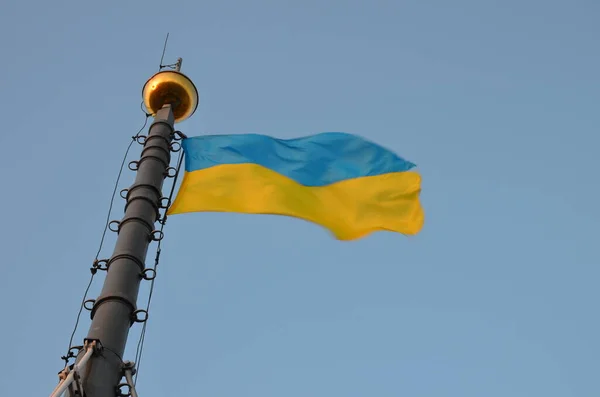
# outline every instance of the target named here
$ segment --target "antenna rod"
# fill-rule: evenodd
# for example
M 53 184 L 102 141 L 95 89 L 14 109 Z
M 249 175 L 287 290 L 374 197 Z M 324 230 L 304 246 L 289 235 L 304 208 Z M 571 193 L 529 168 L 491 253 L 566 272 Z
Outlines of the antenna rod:
M 81 375 L 83 381 L 81 385 L 86 397 L 115 397 L 118 393 L 119 384 L 124 372 L 123 356 L 130 327 L 135 322 L 142 322 L 146 320 L 148 313 L 138 310 L 136 303 L 140 284 L 145 267 L 145 260 L 150 242 L 160 240 L 163 234 L 155 231 L 154 226 L 160 215 L 163 182 L 171 159 L 170 146 L 174 132 L 174 116 L 171 105 L 164 105 L 156 114 L 145 141 L 140 160 L 132 164 L 137 164 L 137 175 L 134 183 L 128 190 L 124 216 L 118 224 L 118 236 L 113 254 L 107 264 L 107 275 L 100 296 L 95 300 L 91 313 L 92 321 L 86 340 L 86 345 L 95 342 L 95 353 L 89 359 L 85 370 Z M 81 397 L 83 393 L 70 388 L 69 393 L 71 397 Z M 76 364 L 84 357 L 85 352 L 83 349 L 77 357 Z

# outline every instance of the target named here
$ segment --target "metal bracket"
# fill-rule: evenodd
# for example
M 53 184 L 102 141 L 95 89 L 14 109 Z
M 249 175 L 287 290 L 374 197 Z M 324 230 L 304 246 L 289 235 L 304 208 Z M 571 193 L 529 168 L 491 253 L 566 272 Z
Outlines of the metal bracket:
M 143 323 L 147 321 L 148 317 L 148 311 L 143 309 L 137 309 L 139 310 L 135 310 L 132 314 L 131 321 L 134 322 L 139 323 Z
M 96 340 L 85 340 L 84 349 L 85 347 L 85 353 L 80 361 L 71 366 L 66 366 L 59 374 L 60 382 L 51 394 L 50 397 L 59 397 L 74 384 L 77 386 L 79 392 L 84 396 L 86 395 L 81 387 L 82 379 L 80 374 L 83 373 L 89 360 L 93 354 L 101 348 L 101 344 Z
M 109 265 L 109 260 L 107 259 L 98 259 L 94 261 L 93 266 L 95 268 L 98 270 L 104 271 L 108 271 Z
M 137 390 L 136 392 L 133 376 L 136 372 L 135 363 L 126 360 L 123 364 L 123 374 L 126 379 L 126 383 L 120 383 L 117 387 L 117 397 L 138 397 Z M 125 393 L 123 390 L 126 386 L 127 390 Z
M 173 138 L 176 142 L 177 141 L 189 138 L 187 136 L 187 135 L 182 132 L 178 130 L 177 130 L 173 132 L 174 136 Z

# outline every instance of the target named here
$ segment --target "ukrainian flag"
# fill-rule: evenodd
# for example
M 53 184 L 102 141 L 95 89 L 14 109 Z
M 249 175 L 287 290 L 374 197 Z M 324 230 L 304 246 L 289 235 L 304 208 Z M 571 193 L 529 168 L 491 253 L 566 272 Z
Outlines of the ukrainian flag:
M 421 178 L 419 174 L 410 170 L 416 166 L 380 146 L 350 134 L 333 132 L 286 140 L 255 134 L 202 136 L 185 139 L 182 144 L 185 155 L 185 173 L 178 195 L 168 211 L 168 215 L 193 212 L 228 212 L 284 215 L 303 219 L 323 226 L 331 231 L 339 240 L 354 240 L 381 229 L 411 235 L 419 232 L 424 222 L 424 213 L 419 201 Z

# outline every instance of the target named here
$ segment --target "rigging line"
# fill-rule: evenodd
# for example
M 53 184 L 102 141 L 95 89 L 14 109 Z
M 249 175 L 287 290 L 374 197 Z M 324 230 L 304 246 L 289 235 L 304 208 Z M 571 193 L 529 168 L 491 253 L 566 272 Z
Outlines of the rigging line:
M 92 284 L 97 270 L 95 266 L 102 249 L 110 220 L 115 197 L 123 170 L 126 161 L 130 150 L 133 144 L 147 125 L 149 115 L 142 109 L 146 117 L 145 118 L 143 126 L 139 129 L 135 136 L 133 136 L 127 148 L 120 167 L 114 186 L 107 215 L 104 229 L 102 235 L 98 250 L 95 256 L 94 265 L 91 269 L 92 274 L 84 293 L 76 319 L 75 325 L 70 338 L 66 357 L 69 358 L 69 352 L 71 348 L 75 334 L 76 334 L 87 295 Z
M 95 258 L 97 260 L 103 247 L 104 242 L 109 224 L 115 197 L 118 186 L 123 170 L 126 161 L 130 150 L 133 144 L 139 136 L 142 130 L 146 127 L 148 119 L 147 114 L 143 125 L 133 137 L 128 146 L 122 161 L 117 177 L 110 202 L 109 208 L 106 219 L 105 226 L 103 231 L 101 240 L 100 245 Z
M 134 383 L 134 387 L 136 385 L 140 367 L 145 338 L 147 321 L 143 324 L 137 348 L 135 360 L 136 366 L 136 371 Z M 173 181 L 168 199 L 169 207 L 171 204 L 172 200 L 183 160 L 183 150 L 181 150 L 179 154 L 175 177 Z M 150 288 L 146 308 L 146 312 L 149 313 L 153 292 L 156 277 L 151 280 Z M 158 241 L 155 259 L 154 269 L 155 273 L 159 263 L 161 251 L 161 245 L 162 239 Z M 162 232 L 166 223 L 168 207 L 161 223 L 160 231 Z
M 169 33 L 167 33 L 164 44 L 163 50 L 159 67 L 159 72 L 163 67 L 163 62 L 167 46 L 168 39 L 169 37 Z
M 137 381 L 137 377 L 139 373 L 140 362 L 144 344 L 145 338 L 146 328 L 147 322 L 144 322 L 138 343 L 135 361 L 137 366 L 137 370 L 134 385 Z M 177 167 L 175 177 L 172 184 L 171 189 L 168 200 L 169 205 L 171 203 L 178 177 L 181 167 L 183 159 L 183 151 L 181 151 L 179 155 Z M 161 250 L 161 245 L 162 239 L 158 243 L 155 260 L 154 268 L 155 272 L 159 263 Z M 147 302 L 146 311 L 149 312 L 149 310 L 153 293 L 155 278 L 151 282 L 150 290 Z M 164 228 L 166 221 L 166 211 L 165 214 L 160 230 L 162 232 Z

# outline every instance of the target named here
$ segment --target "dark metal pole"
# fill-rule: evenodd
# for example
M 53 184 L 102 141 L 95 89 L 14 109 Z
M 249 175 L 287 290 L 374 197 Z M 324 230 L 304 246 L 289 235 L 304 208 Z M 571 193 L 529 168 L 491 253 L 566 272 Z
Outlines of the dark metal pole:
M 123 375 L 122 359 L 130 327 L 136 319 L 136 303 L 148 248 L 151 241 L 162 236 L 153 235 L 154 225 L 158 218 L 162 195 L 162 187 L 170 161 L 170 144 L 173 138 L 174 128 L 174 119 L 171 105 L 166 105 L 156 113 L 154 121 L 149 130 L 139 162 L 135 181 L 128 191 L 124 218 L 120 221 L 118 236 L 113 254 L 107 265 L 108 271 L 100 296 L 95 300 L 91 314 L 92 321 L 86 341 L 95 340 L 100 347 L 90 360 L 83 374 L 83 387 L 86 397 L 116 397 L 117 387 Z M 81 352 L 77 360 L 82 357 Z

